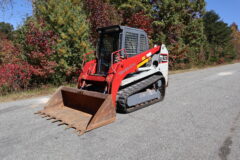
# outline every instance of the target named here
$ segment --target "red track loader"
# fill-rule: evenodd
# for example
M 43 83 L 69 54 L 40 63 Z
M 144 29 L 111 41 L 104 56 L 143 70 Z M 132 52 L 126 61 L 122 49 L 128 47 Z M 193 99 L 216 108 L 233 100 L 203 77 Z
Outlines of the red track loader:
M 96 59 L 87 62 L 83 67 L 78 80 L 78 88 L 60 87 L 55 93 L 45 106 L 43 110 L 39 111 L 38 113 L 55 121 L 60 121 L 72 128 L 75 128 L 80 134 L 93 129 L 113 122 L 116 118 L 116 110 L 125 113 L 138 109 L 163 100 L 165 93 L 165 89 L 168 82 L 168 51 L 164 45 L 156 46 L 153 48 L 149 49 L 147 34 L 143 30 L 122 26 L 111 26 L 98 29 L 99 39 L 95 53 Z

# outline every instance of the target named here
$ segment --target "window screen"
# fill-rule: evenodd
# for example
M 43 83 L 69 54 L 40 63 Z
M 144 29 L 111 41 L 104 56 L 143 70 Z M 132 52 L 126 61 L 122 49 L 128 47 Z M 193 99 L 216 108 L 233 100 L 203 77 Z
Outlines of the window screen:
M 120 33 L 119 36 L 119 49 L 122 49 L 122 33 Z M 122 54 L 122 53 L 121 52 L 121 54 Z
M 143 52 L 147 50 L 148 49 L 147 46 L 147 40 L 145 35 L 140 35 L 140 52 Z
M 132 55 L 137 54 L 138 40 L 138 35 L 139 34 L 135 33 L 126 32 L 125 46 L 127 53 L 131 54 L 128 56 L 134 56 Z

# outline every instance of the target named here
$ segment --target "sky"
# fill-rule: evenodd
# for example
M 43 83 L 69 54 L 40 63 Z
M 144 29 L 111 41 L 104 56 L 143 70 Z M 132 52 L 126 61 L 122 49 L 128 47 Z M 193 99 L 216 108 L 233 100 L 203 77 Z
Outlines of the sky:
M 13 3 L 6 8 L 4 10 L 0 9 L 0 22 L 5 22 L 9 23 L 13 25 L 15 29 L 23 24 L 25 18 L 28 16 L 32 15 L 32 6 L 30 1 L 28 0 L 13 0 Z M 220 15 L 220 16 L 222 20 L 230 25 L 234 22 L 238 24 L 240 27 L 240 0 L 206 0 L 207 4 L 206 8 L 208 9 L 206 10 L 213 10 Z
M 231 25 L 234 22 L 240 26 L 240 0 L 206 0 L 207 4 L 206 8 L 208 9 L 206 10 L 213 10 L 220 15 L 221 19 L 225 22 Z
M 13 25 L 15 29 L 19 26 L 23 24 L 24 20 L 27 16 L 31 16 L 32 14 L 32 5 L 30 1 L 28 0 L 13 0 L 12 4 L 8 5 L 5 9 L 0 9 L 0 22 L 5 22 L 9 23 Z

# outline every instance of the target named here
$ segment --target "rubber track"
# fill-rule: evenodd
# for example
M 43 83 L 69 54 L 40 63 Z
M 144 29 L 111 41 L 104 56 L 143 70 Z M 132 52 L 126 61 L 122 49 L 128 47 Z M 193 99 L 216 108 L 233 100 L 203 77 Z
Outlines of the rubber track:
M 141 81 L 130 86 L 119 91 L 118 96 L 118 105 L 120 105 L 120 107 L 118 107 L 119 111 L 122 112 L 128 113 L 134 111 L 152 104 L 157 102 L 163 99 L 163 97 L 159 98 L 161 99 L 156 99 L 145 102 L 142 103 L 128 108 L 127 103 L 126 105 L 127 99 L 127 98 L 135 93 L 136 93 L 144 89 L 149 87 L 149 86 L 153 84 L 162 78 L 164 77 L 161 75 L 154 75 L 152 76 L 147 78 Z M 164 97 L 164 92 L 163 95 Z M 160 91 L 161 93 L 161 90 Z

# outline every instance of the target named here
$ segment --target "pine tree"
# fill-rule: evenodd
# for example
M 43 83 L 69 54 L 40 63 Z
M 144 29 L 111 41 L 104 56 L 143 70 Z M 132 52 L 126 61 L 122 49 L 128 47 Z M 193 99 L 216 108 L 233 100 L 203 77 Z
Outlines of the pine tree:
M 203 18 L 205 27 L 205 31 L 207 38 L 207 39 L 210 44 L 219 45 L 225 45 L 231 38 L 231 30 L 228 26 L 227 24 L 220 20 L 220 18 L 218 14 L 213 11 L 210 11 L 206 13 Z
M 212 62 L 223 63 L 224 61 L 228 61 L 235 58 L 235 52 L 231 43 L 232 36 L 231 38 L 231 36 L 232 32 L 230 27 L 228 27 L 228 25 L 222 21 L 220 19 L 219 15 L 213 11 L 210 11 L 206 13 L 203 18 L 204 22 L 205 30 L 205 35 L 206 33 L 208 44 L 209 42 L 210 49 L 208 57 L 210 57 L 208 59 Z

